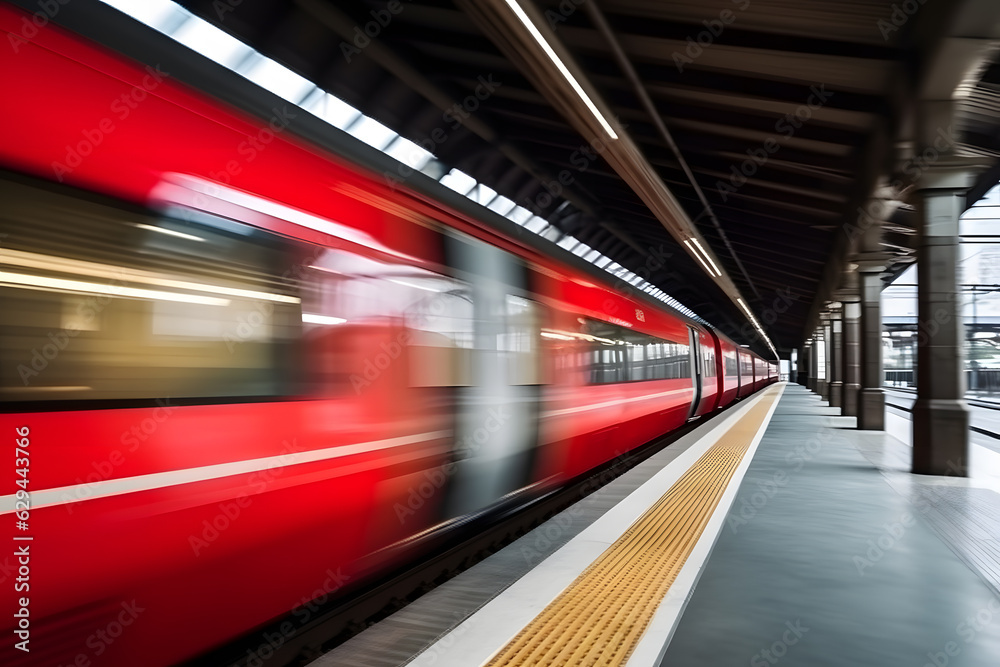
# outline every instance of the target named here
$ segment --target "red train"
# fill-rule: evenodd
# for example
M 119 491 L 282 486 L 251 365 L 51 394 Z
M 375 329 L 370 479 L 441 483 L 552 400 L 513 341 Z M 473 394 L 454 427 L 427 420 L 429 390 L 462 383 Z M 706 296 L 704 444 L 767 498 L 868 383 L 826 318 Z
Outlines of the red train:
M 308 621 L 312 601 L 396 566 L 462 518 L 537 496 L 695 417 L 720 409 L 776 380 L 776 368 L 717 332 L 643 298 L 623 296 L 571 255 L 502 235 L 466 213 L 413 191 L 389 188 L 384 180 L 286 132 L 251 156 L 238 150 L 267 124 L 50 24 L 27 41 L 21 37 L 26 14 L 0 5 L 3 42 L 0 85 L 17 99 L 2 106 L 0 288 L 3 411 L 0 429 L 18 464 L 4 475 L 1 512 L 15 540 L 0 570 L 4 589 L 4 664 L 101 665 L 168 664 L 189 658 L 283 615 Z

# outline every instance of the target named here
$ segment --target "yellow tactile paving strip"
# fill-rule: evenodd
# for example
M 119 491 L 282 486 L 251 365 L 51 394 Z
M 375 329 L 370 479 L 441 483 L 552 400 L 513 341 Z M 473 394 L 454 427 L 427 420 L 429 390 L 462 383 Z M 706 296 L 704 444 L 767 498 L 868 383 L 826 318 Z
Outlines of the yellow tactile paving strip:
M 698 540 L 730 481 L 780 392 L 772 388 L 743 416 L 648 510 L 610 547 L 528 625 L 487 663 L 489 667 L 536 666 L 571 667 L 624 665 Z

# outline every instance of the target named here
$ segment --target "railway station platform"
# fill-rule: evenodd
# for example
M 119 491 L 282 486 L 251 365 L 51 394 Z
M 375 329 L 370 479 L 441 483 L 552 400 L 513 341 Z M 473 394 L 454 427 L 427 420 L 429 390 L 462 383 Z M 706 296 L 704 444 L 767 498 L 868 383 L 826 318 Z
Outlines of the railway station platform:
M 966 479 L 910 475 L 908 445 L 887 432 L 863 432 L 802 386 L 780 384 L 768 388 L 696 428 L 629 471 L 513 543 L 313 662 L 314 667 L 537 665 L 773 665 L 972 666 L 995 667 L 1000 661 L 1000 490 L 989 473 Z

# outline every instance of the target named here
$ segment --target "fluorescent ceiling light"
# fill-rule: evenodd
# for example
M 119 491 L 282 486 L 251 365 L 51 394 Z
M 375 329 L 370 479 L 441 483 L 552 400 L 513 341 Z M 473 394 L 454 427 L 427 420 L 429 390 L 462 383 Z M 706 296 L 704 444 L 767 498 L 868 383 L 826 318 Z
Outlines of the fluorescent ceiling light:
M 616 140 L 618 136 L 576 79 L 569 71 L 566 66 L 538 30 L 516 0 L 506 0 L 506 2 L 531 35 L 584 103 L 611 139 Z
M 394 278 L 388 278 L 389 281 L 399 285 L 431 292 L 440 293 L 447 291 L 431 285 L 424 285 Z M 426 282 L 440 282 L 432 279 Z M 422 278 L 416 278 L 416 280 L 420 280 Z
M 205 242 L 204 238 L 170 229 L 140 223 L 136 223 L 135 227 L 163 234 L 194 241 Z
M 52 271 L 59 271 L 77 275 L 138 283 L 254 299 L 285 303 L 300 303 L 297 297 L 187 281 L 174 279 L 154 272 L 111 265 L 13 250 L 0 249 L 0 263 L 8 265 Z
M 0 271 L 0 283 L 20 288 L 32 288 L 108 295 L 114 297 L 129 297 L 218 306 L 227 306 L 231 302 L 226 299 L 135 288 L 109 284 L 105 284 Z
M 345 323 L 347 319 L 310 313 L 302 313 L 302 322 L 307 323 L 321 325 L 337 325 Z
M 718 268 L 712 259 L 699 242 L 697 238 L 692 238 L 691 240 L 697 248 L 702 254 L 710 265 L 712 269 L 716 274 L 717 276 L 721 277 L 722 273 Z
M 715 273 L 706 261 L 691 243 L 691 239 L 685 239 L 685 243 L 691 252 L 706 271 L 710 277 L 717 277 Z

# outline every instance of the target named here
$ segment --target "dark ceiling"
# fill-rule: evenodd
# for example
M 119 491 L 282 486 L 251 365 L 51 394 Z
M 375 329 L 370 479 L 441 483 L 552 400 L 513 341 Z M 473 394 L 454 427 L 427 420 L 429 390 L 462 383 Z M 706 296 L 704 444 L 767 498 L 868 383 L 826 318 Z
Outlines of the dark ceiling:
M 835 240 L 871 192 L 879 175 L 891 171 L 889 146 L 919 62 L 917 20 L 893 22 L 893 0 L 601 0 L 598 5 L 706 197 L 719 225 L 714 224 L 664 136 L 658 131 L 589 11 L 573 0 L 535 1 L 556 33 L 713 248 L 780 351 L 802 342 L 810 309 Z M 213 0 L 182 0 L 181 4 L 418 143 L 445 129 L 433 151 L 442 162 L 464 171 L 521 204 L 539 210 L 557 226 L 634 271 L 657 266 L 650 258 L 665 253 L 670 260 L 652 271 L 650 281 L 742 342 L 750 342 L 746 322 L 734 305 L 680 247 L 638 197 L 600 157 L 586 153 L 586 142 L 501 52 L 463 5 L 474 0 L 401 0 L 392 16 L 384 0 L 337 2 L 330 0 L 245 0 L 227 5 Z M 964 128 L 994 159 L 1000 154 L 996 123 L 999 70 L 995 64 L 976 89 L 987 104 L 965 108 Z M 441 108 L 464 101 L 478 125 L 454 127 Z M 896 228 L 892 249 L 903 257 L 913 248 L 905 219 Z M 919 25 L 926 26 L 948 9 L 946 0 L 926 0 Z M 495 88 L 483 101 L 470 97 L 485 79 Z M 545 185 L 561 175 L 568 184 L 553 198 Z M 358 37 L 367 25 L 375 39 Z

